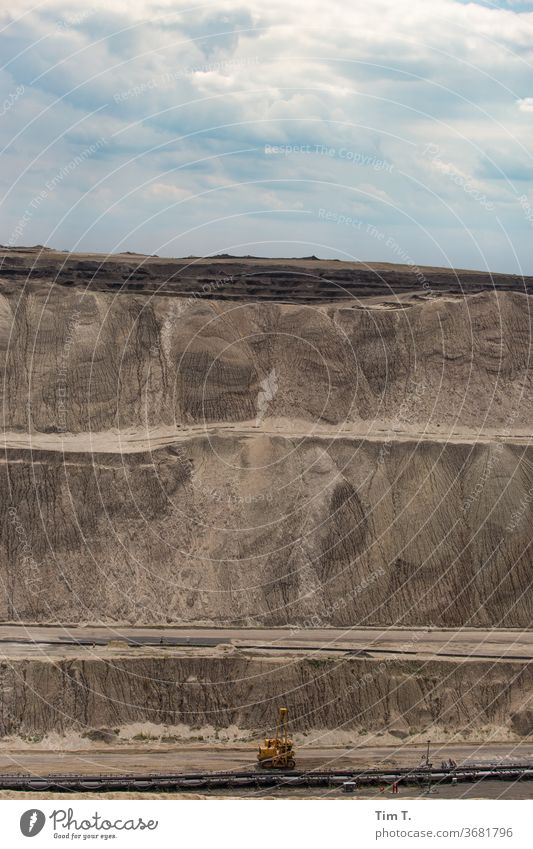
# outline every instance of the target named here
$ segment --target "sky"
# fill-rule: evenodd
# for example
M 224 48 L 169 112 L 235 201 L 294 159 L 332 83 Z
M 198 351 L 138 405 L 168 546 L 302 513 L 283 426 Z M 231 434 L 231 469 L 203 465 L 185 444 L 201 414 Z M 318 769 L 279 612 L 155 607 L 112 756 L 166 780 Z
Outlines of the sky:
M 166 256 L 212 255 L 315 256 L 351 260 L 399 262 L 533 274 L 533 3 L 447 0 L 327 0 L 271 0 L 267 2 L 228 0 L 190 4 L 177 0 L 111 0 L 83 5 L 69 0 L 0 2 L 0 244 L 43 245 L 69 251 L 136 252 Z

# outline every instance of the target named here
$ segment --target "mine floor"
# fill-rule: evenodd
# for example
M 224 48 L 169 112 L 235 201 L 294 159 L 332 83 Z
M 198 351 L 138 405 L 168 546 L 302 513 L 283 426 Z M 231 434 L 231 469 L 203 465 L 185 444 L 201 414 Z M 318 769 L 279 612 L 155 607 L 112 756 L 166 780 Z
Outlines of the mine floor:
M 0 773 L 31 773 L 37 775 L 60 773 L 94 774 L 99 773 L 146 773 L 247 770 L 255 766 L 255 746 L 251 743 L 247 744 L 216 746 L 209 744 L 163 744 L 146 748 L 136 745 L 112 746 L 89 749 L 82 751 L 32 750 L 0 750 Z M 304 744 L 297 749 L 298 770 L 343 770 L 362 768 L 414 767 L 419 765 L 425 756 L 424 744 L 403 743 L 399 741 L 397 746 L 325 747 Z M 496 762 L 506 764 L 520 763 L 533 764 L 533 741 L 501 743 L 436 743 L 431 750 L 431 760 L 438 767 L 442 760 L 452 758 L 460 765 L 484 765 Z
M 101 626 L 91 625 L 85 626 L 17 624 L 2 624 L 0 628 L 0 657 L 51 656 L 92 653 L 100 647 L 123 650 L 153 646 L 203 648 L 232 645 L 239 648 L 273 651 L 332 652 L 337 653 L 354 652 L 362 656 L 378 658 L 382 655 L 413 656 L 423 659 L 434 657 L 520 660 L 533 658 L 533 631 L 494 629 L 455 629 L 367 628 L 316 629 L 229 628 L 159 626 L 141 627 L 113 625 Z

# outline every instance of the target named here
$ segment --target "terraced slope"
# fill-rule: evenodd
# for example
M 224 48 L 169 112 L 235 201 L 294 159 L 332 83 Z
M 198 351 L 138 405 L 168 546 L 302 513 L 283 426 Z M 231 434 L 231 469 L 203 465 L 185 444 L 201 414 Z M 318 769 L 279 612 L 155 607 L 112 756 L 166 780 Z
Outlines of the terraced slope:
M 0 618 L 8 621 L 70 623 L 192 624 L 310 627 L 391 626 L 529 628 L 533 614 L 531 533 L 533 493 L 531 350 L 531 280 L 476 272 L 289 260 L 166 260 L 128 255 L 106 258 L 21 249 L 4 253 L 0 269 L 0 361 L 2 365 L 3 452 L 0 467 Z M 17 659 L 3 665 L 3 734 L 45 733 L 139 722 L 252 729 L 264 726 L 277 699 L 289 700 L 298 730 L 347 728 L 350 734 L 393 730 L 407 737 L 431 727 L 438 733 L 492 734 L 495 740 L 527 735 L 531 729 L 529 662 L 388 660 L 382 670 L 373 659 L 315 666 L 313 658 L 281 660 L 275 654 L 212 656 L 153 649 L 111 657 L 102 649 L 91 658 Z
M 333 732 L 340 741 L 356 740 L 359 735 L 405 738 L 417 735 L 423 729 L 431 729 L 433 739 L 479 739 L 480 727 L 489 739 L 515 739 L 527 735 L 531 722 L 531 711 L 524 703 L 524 693 L 532 688 L 531 668 L 521 663 L 500 662 L 489 665 L 474 661 L 463 663 L 440 661 L 378 661 L 277 657 L 182 655 L 171 652 L 160 656 L 115 652 L 115 656 L 44 661 L 22 659 L 0 669 L 0 687 L 9 693 L 0 722 L 0 735 L 22 735 L 85 732 L 88 724 L 125 731 L 134 724 L 148 726 L 152 733 L 162 726 L 180 735 L 188 728 L 196 729 L 196 734 L 214 737 L 215 731 L 231 728 L 235 737 L 254 740 L 270 727 L 277 704 L 290 698 L 293 730 L 299 735 L 310 731 L 318 735 Z
M 323 297 L 315 304 L 285 304 L 253 296 L 228 304 L 217 289 L 218 267 L 207 266 L 207 290 L 194 297 L 169 296 L 142 284 L 143 293 L 129 294 L 122 286 L 121 264 L 116 260 L 103 266 L 117 285 L 117 294 L 99 291 L 98 263 L 93 260 L 95 279 L 74 278 L 69 289 L 58 260 L 50 257 L 35 279 L 30 254 L 24 265 L 20 256 L 6 258 L 0 269 L 0 359 L 3 377 L 3 422 L 7 431 L 76 432 L 249 421 L 280 418 L 287 433 L 297 424 L 327 425 L 357 424 L 366 432 L 384 422 L 396 429 L 423 432 L 465 427 L 475 432 L 496 428 L 527 435 L 533 412 L 531 377 L 531 300 L 515 278 L 510 291 L 494 288 L 492 278 L 478 274 L 474 285 L 466 274 L 463 295 L 456 292 L 456 278 L 450 271 L 441 273 L 443 292 L 423 290 L 410 271 L 394 271 L 384 293 L 381 272 L 372 272 L 372 287 L 364 283 L 365 272 L 349 267 L 342 272 L 351 278 L 350 295 L 341 302 Z M 331 262 L 320 273 L 330 274 Z
M 418 441 L 412 438 L 385 444 L 382 440 L 230 434 L 184 438 L 152 451 L 108 452 L 75 451 L 7 449 L 1 467 L 1 513 L 6 531 L 1 542 L 3 589 L 0 618 L 34 621 L 126 621 L 134 623 L 183 622 L 290 625 L 407 625 L 528 627 L 532 614 L 530 529 L 533 482 L 533 449 L 523 444 Z

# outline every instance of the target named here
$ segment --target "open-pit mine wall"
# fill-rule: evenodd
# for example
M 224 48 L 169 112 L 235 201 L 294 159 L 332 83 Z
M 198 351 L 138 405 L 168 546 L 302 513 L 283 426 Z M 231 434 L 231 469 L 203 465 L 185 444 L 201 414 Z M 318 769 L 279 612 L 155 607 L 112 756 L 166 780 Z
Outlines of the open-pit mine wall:
M 447 270 L 370 267 L 315 262 L 223 260 L 207 263 L 124 257 L 106 262 L 35 251 L 12 251 L 5 254 L 0 272 L 0 343 L 4 448 L 1 464 L 0 617 L 12 621 L 330 625 L 405 625 L 525 627 L 531 623 L 533 453 L 527 442 L 532 420 L 530 280 Z
M 57 660 L 22 659 L 0 664 L 0 688 L 5 695 L 0 708 L 0 736 L 85 733 L 88 727 L 103 727 L 127 732 L 128 726 L 148 724 L 153 734 L 165 732 L 208 734 L 233 727 L 235 736 L 254 740 L 272 726 L 272 718 L 280 701 L 291 705 L 291 729 L 298 735 L 321 731 L 310 738 L 319 744 L 325 731 L 333 732 L 339 740 L 357 739 L 357 735 L 374 734 L 408 737 L 429 731 L 439 739 L 459 735 L 459 739 L 479 740 L 482 734 L 493 740 L 516 739 L 527 734 L 533 719 L 524 694 L 530 692 L 533 683 L 530 665 L 516 662 L 476 662 L 335 659 L 254 657 L 236 654 L 224 657 L 206 656 L 120 656 L 119 651 L 113 658 L 76 658 Z

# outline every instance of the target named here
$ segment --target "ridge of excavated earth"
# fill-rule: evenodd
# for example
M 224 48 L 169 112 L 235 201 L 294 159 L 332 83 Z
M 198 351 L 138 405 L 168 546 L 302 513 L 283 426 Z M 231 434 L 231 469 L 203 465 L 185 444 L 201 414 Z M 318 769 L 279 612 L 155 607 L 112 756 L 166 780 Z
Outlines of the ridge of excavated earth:
M 209 650 L 138 650 L 136 655 L 126 651 L 91 656 L 83 651 L 78 657 L 15 659 L 0 664 L 0 685 L 5 694 L 0 721 L 0 736 L 83 733 L 92 728 L 124 729 L 141 724 L 177 730 L 178 735 L 207 727 L 208 735 L 232 727 L 236 738 L 254 739 L 271 726 L 277 704 L 290 700 L 292 728 L 295 734 L 329 732 L 346 741 L 364 735 L 391 735 L 403 739 L 431 731 L 435 739 L 478 739 L 481 730 L 491 740 L 512 740 L 529 735 L 532 711 L 524 694 L 531 692 L 533 668 L 525 661 L 376 659 L 297 656 L 290 652 L 279 656 L 235 650 L 228 653 Z
M 91 290 L 184 295 L 217 300 L 243 300 L 312 303 L 358 297 L 389 296 L 397 297 L 409 292 L 471 294 L 492 288 L 496 291 L 517 291 L 528 293 L 533 292 L 533 277 L 483 271 L 424 266 L 322 260 L 312 257 L 302 259 L 287 258 L 235 257 L 225 255 L 209 257 L 165 258 L 128 253 L 106 255 L 62 252 L 38 246 L 31 248 L 7 248 L 0 246 L 1 285 L 8 292 L 12 283 L 54 284 L 66 287 L 87 287 Z
M 395 441 L 356 439 L 345 436 L 333 439 L 259 435 L 201 435 L 151 450 L 122 453 L 5 448 L 0 466 L 0 512 L 6 531 L 0 543 L 5 593 L 0 602 L 0 617 L 5 620 L 68 622 L 100 621 L 296 626 L 404 625 L 528 627 L 532 616 L 530 518 L 533 483 L 533 446 L 526 443 Z
M 496 291 L 490 287 L 475 294 L 442 295 L 413 291 L 399 302 L 363 297 L 342 302 L 329 301 L 315 305 L 240 300 L 232 304 L 200 297 L 170 297 L 164 294 L 113 294 L 75 286 L 71 290 L 51 283 L 44 289 L 33 280 L 12 280 L 4 266 L 0 267 L 0 320 L 3 428 L 8 431 L 62 433 L 187 427 L 215 423 L 235 424 L 267 419 L 323 427 L 412 429 L 419 432 L 462 429 L 529 433 L 533 413 L 531 296 L 518 291 Z
M 362 272 L 373 274 L 374 296 L 312 306 L 250 300 L 229 305 L 206 297 L 221 293 L 215 267 L 234 265 L 254 271 L 260 263 L 284 270 L 284 260 L 164 260 L 142 257 L 90 257 L 22 249 L 6 253 L 0 269 L 0 324 L 3 364 L 3 484 L 0 513 L 7 528 L 1 546 L 0 573 L 6 589 L 0 601 L 0 614 L 4 619 L 239 624 L 410 625 L 527 627 L 531 621 L 529 525 L 531 521 L 532 454 L 529 443 L 533 406 L 530 363 L 530 297 L 519 290 L 519 279 L 459 271 L 465 295 L 426 291 L 412 268 L 293 260 L 297 268 L 342 272 L 359 292 Z M 201 273 L 215 287 L 181 299 L 158 293 L 112 293 L 92 288 L 92 276 L 119 281 L 140 264 L 151 274 L 183 281 Z M 449 287 L 458 279 L 452 269 L 427 269 Z M 517 291 L 494 291 L 493 281 L 510 283 Z M 386 299 L 377 295 L 385 275 L 390 275 Z M 54 284 L 72 271 L 72 288 Z

